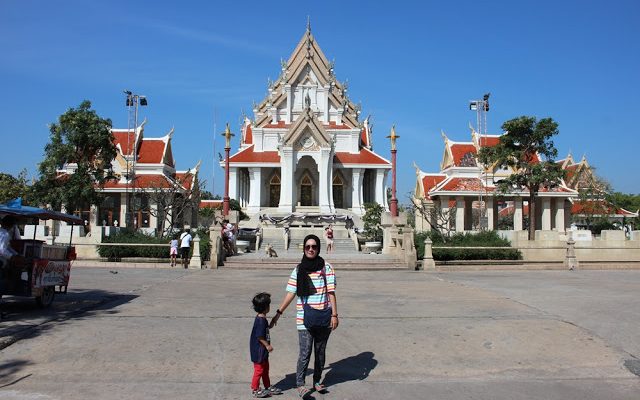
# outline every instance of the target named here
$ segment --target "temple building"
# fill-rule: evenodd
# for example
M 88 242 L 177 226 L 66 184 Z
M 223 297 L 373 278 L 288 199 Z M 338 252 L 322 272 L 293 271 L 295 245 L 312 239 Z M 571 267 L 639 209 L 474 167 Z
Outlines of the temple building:
M 598 218 L 603 218 L 612 223 L 616 223 L 621 226 L 624 225 L 627 219 L 637 218 L 639 214 L 637 210 L 634 212 L 617 207 L 606 199 L 606 187 L 595 175 L 585 156 L 578 162 L 574 160 L 572 155 L 568 154 L 566 158 L 557 161 L 565 171 L 565 181 L 567 186 L 583 194 L 580 198 L 572 199 L 571 213 L 574 225 L 582 228 L 587 227 Z
M 433 173 L 424 172 L 416 165 L 416 184 L 412 200 L 417 208 L 416 219 L 416 231 L 428 231 L 438 224 L 451 231 L 460 232 L 484 229 L 493 230 L 503 229 L 519 231 L 526 230 L 526 222 L 529 192 L 525 189 L 503 193 L 498 190 L 496 183 L 510 175 L 513 171 L 493 168 L 482 165 L 477 161 L 477 154 L 482 147 L 495 146 L 499 141 L 500 135 L 481 135 L 471 127 L 471 142 L 453 142 L 443 132 L 444 150 L 439 172 Z M 578 192 L 564 182 L 552 189 L 542 188 L 538 193 L 536 203 L 536 230 L 555 230 L 563 232 L 570 226 L 572 200 L 578 197 Z M 499 226 L 499 212 L 508 207 L 512 207 L 511 217 L 506 226 Z
M 111 129 L 117 154 L 111 165 L 117 179 L 110 180 L 102 187 L 96 189 L 102 193 L 103 200 L 99 206 L 88 205 L 79 210 L 68 210 L 86 220 L 85 230 L 90 230 L 92 226 L 114 226 L 126 227 L 128 220 L 136 228 L 151 234 L 165 230 L 172 224 L 176 227 L 181 227 L 185 224 L 192 225 L 196 222 L 198 203 L 194 209 L 180 210 L 179 215 L 169 215 L 173 211 L 160 200 L 162 192 L 167 196 L 192 196 L 191 191 L 197 184 L 199 165 L 184 171 L 178 171 L 173 156 L 171 142 L 174 130 L 172 128 L 165 136 L 154 138 L 144 137 L 145 121 L 135 129 Z M 58 172 L 62 175 L 74 173 L 76 164 L 68 163 Z M 132 209 L 132 218 L 127 218 L 127 207 Z
M 281 73 L 277 80 L 268 82 L 268 93 L 262 102 L 254 106 L 253 119 L 245 118 L 242 126 L 239 149 L 229 159 L 229 196 L 238 200 L 244 211 L 253 216 L 263 211 L 272 214 L 308 213 L 363 215 L 366 202 L 376 202 L 388 209 L 385 180 L 392 166 L 390 162 L 373 151 L 372 128 L 369 118 L 359 121 L 361 109 L 347 97 L 347 84 L 337 80 L 334 74 L 334 64 L 327 59 L 308 28 L 288 60 L 281 65 Z

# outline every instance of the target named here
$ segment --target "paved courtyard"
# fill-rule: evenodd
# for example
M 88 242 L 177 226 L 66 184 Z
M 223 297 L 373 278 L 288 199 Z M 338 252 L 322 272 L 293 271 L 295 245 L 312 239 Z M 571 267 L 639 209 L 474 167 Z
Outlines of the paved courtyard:
M 640 399 L 640 301 L 640 271 L 516 271 L 427 273 L 412 271 L 337 271 L 340 326 L 330 337 L 325 381 L 331 391 L 324 395 L 313 393 L 312 399 Z M 69 294 L 58 297 L 51 310 L 38 310 L 26 299 L 9 298 L 6 306 L 10 316 L 0 324 L 0 399 L 250 399 L 249 382 L 252 370 L 248 354 L 248 339 L 254 315 L 249 304 L 256 291 L 271 291 L 275 307 L 281 301 L 288 270 L 242 270 L 114 269 L 77 267 L 73 270 Z M 279 399 L 297 399 L 292 383 L 298 344 L 291 307 L 272 331 L 271 379 L 286 391 Z

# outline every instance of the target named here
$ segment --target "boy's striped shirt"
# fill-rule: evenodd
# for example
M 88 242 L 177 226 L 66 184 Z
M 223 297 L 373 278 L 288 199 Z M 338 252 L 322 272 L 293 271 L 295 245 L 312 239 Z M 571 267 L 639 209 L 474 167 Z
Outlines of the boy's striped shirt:
M 309 306 L 318 309 L 324 309 L 331 306 L 327 293 L 335 292 L 336 282 L 335 274 L 333 269 L 329 263 L 325 263 L 324 271 L 326 276 L 327 290 L 325 290 L 325 283 L 321 271 L 309 273 L 309 275 L 316 289 L 316 293 L 305 298 L 297 297 L 296 304 L 296 324 L 298 330 L 305 330 L 304 320 L 303 302 L 307 302 Z M 297 268 L 294 268 L 289 278 L 286 288 L 286 292 L 296 293 L 297 285 Z

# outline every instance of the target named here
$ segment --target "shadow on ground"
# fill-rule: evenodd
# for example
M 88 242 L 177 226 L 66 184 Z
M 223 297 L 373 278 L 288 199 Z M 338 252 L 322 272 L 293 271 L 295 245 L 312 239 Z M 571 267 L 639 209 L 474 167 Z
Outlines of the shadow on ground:
M 361 381 L 367 378 L 372 370 L 377 366 L 378 362 L 374 357 L 374 352 L 363 352 L 357 355 L 348 357 L 330 364 L 325 370 L 328 370 L 325 375 L 323 382 L 328 388 L 327 392 L 330 392 L 330 386 L 351 381 Z M 275 385 L 283 390 L 287 390 L 296 388 L 295 377 L 295 373 L 291 373 L 286 375 L 282 380 L 275 384 Z M 306 375 L 312 375 L 312 369 L 308 369 Z M 308 396 L 307 399 L 313 399 L 313 396 Z M 306 386 L 312 386 L 308 381 Z M 313 365 L 313 358 L 310 364 Z
M 68 321 L 89 319 L 96 315 L 105 313 L 114 314 L 118 313 L 117 306 L 130 302 L 139 295 L 123 294 L 100 290 L 79 290 L 63 294 L 56 294 L 53 304 L 48 308 L 41 308 L 37 306 L 33 298 L 12 296 L 2 297 L 2 310 L 5 315 L 0 322 L 0 350 L 20 340 L 39 336 L 55 326 L 67 323 Z

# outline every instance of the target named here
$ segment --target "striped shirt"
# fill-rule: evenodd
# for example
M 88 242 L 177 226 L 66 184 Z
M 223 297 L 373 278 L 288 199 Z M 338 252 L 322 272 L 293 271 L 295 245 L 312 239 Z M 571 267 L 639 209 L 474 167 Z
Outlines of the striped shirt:
M 334 271 L 329 263 L 325 263 L 325 271 L 327 287 L 325 291 L 325 283 L 321 271 L 309 273 L 309 275 L 315 288 L 315 294 L 302 298 L 297 296 L 296 307 L 296 324 L 298 330 L 305 330 L 304 321 L 304 317 L 303 302 L 307 302 L 309 306 L 321 310 L 331 306 L 327 293 L 335 292 L 336 282 Z M 290 275 L 286 288 L 286 292 L 296 293 L 297 285 L 297 268 L 295 268 Z

